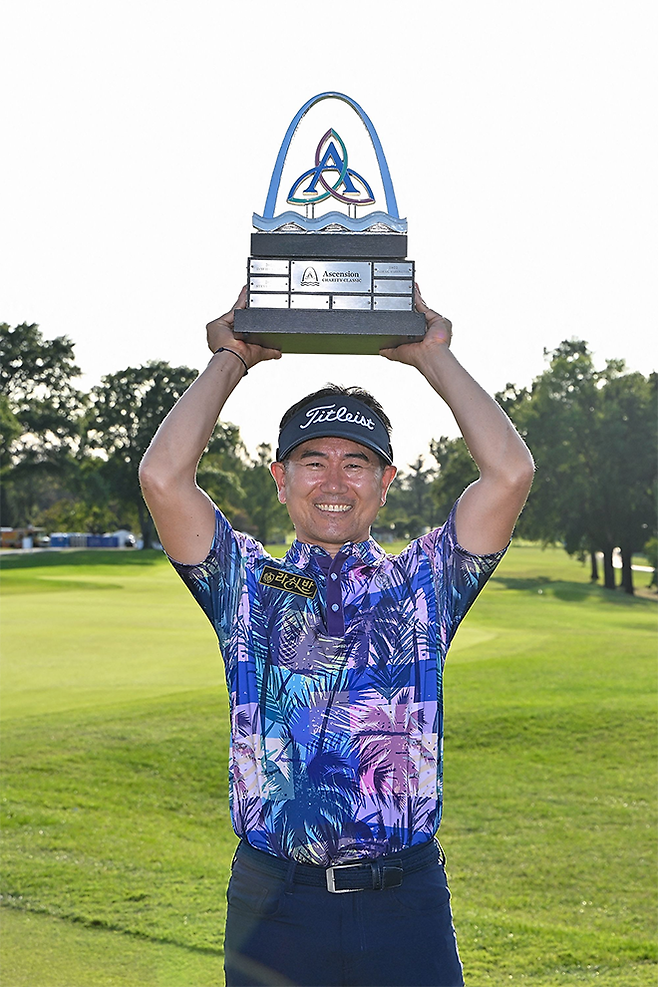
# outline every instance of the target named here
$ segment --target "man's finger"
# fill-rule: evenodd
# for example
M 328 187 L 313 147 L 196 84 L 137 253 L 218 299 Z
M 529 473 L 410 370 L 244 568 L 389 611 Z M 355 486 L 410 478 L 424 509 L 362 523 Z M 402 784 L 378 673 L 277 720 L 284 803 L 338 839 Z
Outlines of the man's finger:
M 242 309 L 246 308 L 247 286 L 244 285 L 233 307 L 228 312 L 207 324 L 207 330 L 212 326 L 216 326 L 221 323 L 228 327 L 232 332 L 234 323 L 234 314 L 236 309 Z
M 261 347 L 262 352 L 267 355 L 263 359 L 280 359 L 282 355 L 281 351 L 277 349 L 273 348 L 269 348 Z
M 234 314 L 237 309 L 242 309 L 246 308 L 247 292 L 247 286 L 245 285 L 241 290 L 237 299 L 230 311 L 220 318 L 232 326 L 234 322 Z
M 237 300 L 232 309 L 232 311 L 238 309 L 242 309 L 246 308 L 247 292 L 247 285 L 244 285 L 241 290 Z
M 422 314 L 426 314 L 427 312 L 431 311 L 424 301 L 420 293 L 418 285 L 416 283 L 415 288 L 415 304 L 416 310 Z

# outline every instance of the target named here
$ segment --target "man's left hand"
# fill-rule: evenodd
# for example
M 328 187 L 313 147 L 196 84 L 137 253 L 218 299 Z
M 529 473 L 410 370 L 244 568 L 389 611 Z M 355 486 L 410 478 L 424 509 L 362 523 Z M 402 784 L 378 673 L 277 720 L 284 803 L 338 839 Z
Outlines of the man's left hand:
M 422 298 L 417 283 L 415 289 L 415 306 L 417 311 L 425 315 L 426 325 L 426 333 L 423 339 L 414 343 L 407 343 L 391 348 L 380 349 L 380 355 L 390 360 L 405 363 L 421 369 L 425 361 L 429 357 L 431 352 L 436 352 L 437 347 L 449 347 L 452 336 L 452 323 L 447 319 L 427 306 Z

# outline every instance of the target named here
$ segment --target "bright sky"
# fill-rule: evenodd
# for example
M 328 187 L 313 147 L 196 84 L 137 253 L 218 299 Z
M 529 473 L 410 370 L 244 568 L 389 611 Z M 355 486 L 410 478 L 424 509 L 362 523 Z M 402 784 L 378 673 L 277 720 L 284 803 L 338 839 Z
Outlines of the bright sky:
M 435 0 L 406 5 L 354 0 L 344 5 L 262 0 L 238 3 L 203 0 L 5 0 L 0 15 L 3 73 L 0 241 L 0 322 L 37 322 L 46 336 L 70 335 L 87 389 L 106 374 L 156 358 L 201 369 L 206 364 L 205 323 L 229 309 L 245 279 L 252 211 L 262 213 L 271 172 L 285 129 L 300 106 L 316 93 L 336 89 L 358 101 L 375 125 L 387 157 L 401 213 L 409 222 L 409 254 L 427 302 L 454 322 L 454 353 L 491 393 L 511 382 L 526 385 L 545 367 L 543 351 L 574 335 L 589 341 L 598 365 L 615 356 L 646 374 L 656 368 L 655 270 L 656 186 L 655 90 L 656 7 L 641 0 L 495 0 Z M 458 434 L 451 414 L 415 370 L 374 357 L 290 355 L 254 369 L 228 401 L 223 417 L 238 424 L 251 450 L 261 441 L 276 442 L 276 423 L 290 403 L 328 381 L 366 386 L 384 403 L 394 424 L 394 448 L 399 466 L 426 452 L 430 438 Z

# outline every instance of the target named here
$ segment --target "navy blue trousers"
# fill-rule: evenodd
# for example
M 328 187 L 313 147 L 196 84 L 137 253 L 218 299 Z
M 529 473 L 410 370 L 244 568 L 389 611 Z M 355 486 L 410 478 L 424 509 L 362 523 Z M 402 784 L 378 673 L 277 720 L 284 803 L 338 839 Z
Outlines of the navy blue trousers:
M 452 920 L 446 874 L 437 849 L 436 863 L 405 876 L 401 886 L 377 891 L 370 890 L 333 894 L 324 888 L 292 883 L 292 866 L 285 877 L 276 877 L 260 869 L 253 852 L 237 851 L 227 893 L 228 903 L 225 948 L 226 987 L 463 987 L 463 977 Z

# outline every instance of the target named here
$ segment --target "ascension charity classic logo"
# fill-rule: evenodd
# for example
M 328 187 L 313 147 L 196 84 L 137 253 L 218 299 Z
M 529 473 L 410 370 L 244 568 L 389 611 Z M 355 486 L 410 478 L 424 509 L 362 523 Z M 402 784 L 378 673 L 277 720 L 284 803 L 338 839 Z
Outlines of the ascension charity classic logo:
M 313 407 L 306 412 L 307 421 L 299 425 L 299 429 L 305 429 L 313 425 L 329 422 L 350 422 L 371 430 L 375 430 L 375 424 L 371 418 L 367 418 L 358 411 L 351 412 L 344 406 L 337 408 L 335 404 Z
M 301 286 L 319 286 L 320 284 L 353 283 L 360 283 L 362 280 L 362 275 L 355 271 L 347 270 L 323 270 L 320 279 L 315 267 L 309 266 L 305 268 L 300 282 Z

